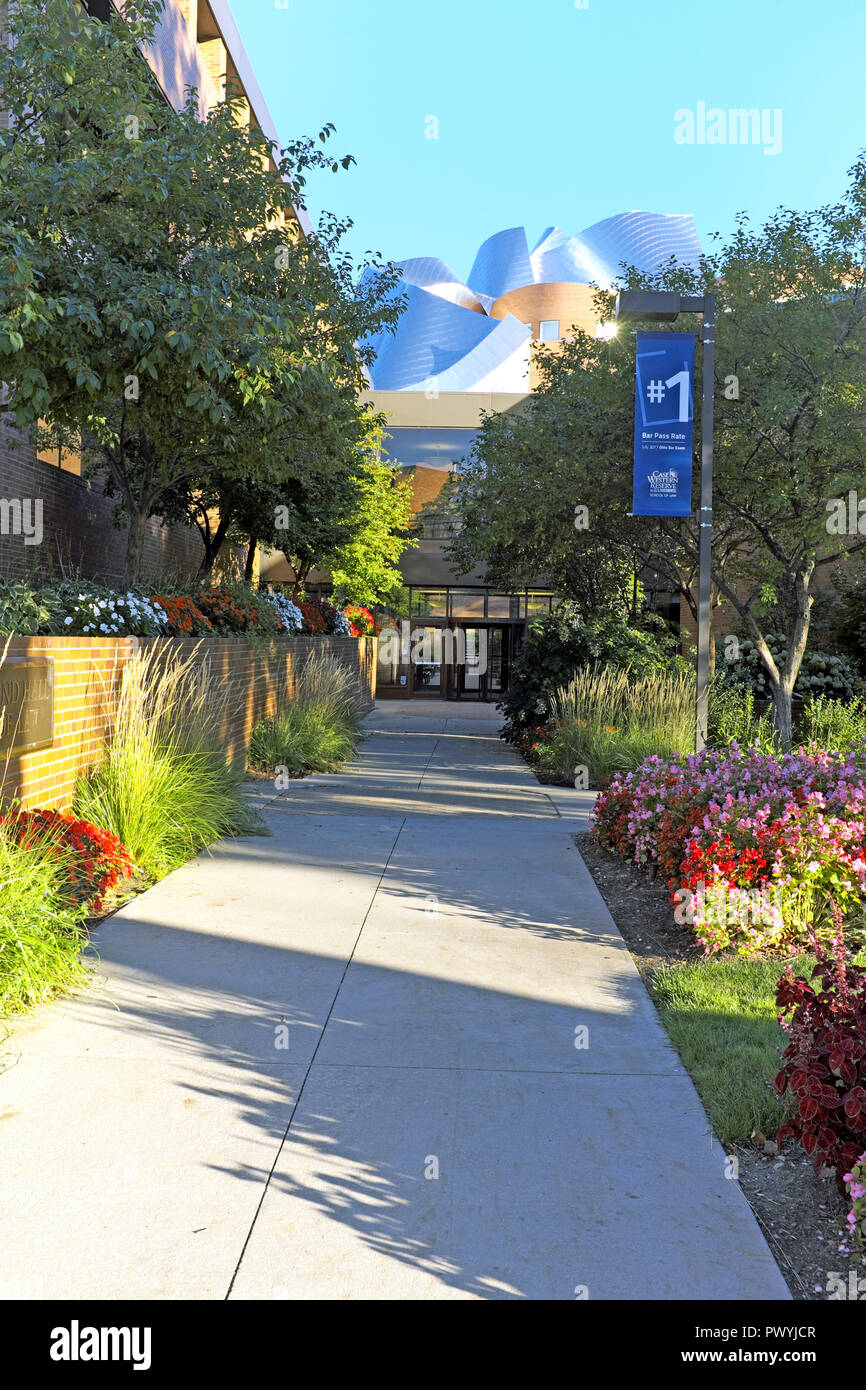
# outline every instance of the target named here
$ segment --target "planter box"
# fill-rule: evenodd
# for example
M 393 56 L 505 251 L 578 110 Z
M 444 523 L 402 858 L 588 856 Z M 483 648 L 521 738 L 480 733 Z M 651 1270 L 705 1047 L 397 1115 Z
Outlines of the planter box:
M 99 760 L 113 722 L 123 666 L 135 650 L 155 645 L 189 652 L 197 648 L 202 660 L 209 659 L 214 679 L 228 689 L 228 705 L 223 737 L 228 759 L 234 762 L 244 760 L 254 725 L 291 699 L 297 675 L 311 651 L 327 651 L 355 671 L 372 708 L 376 675 L 376 638 L 334 636 L 283 636 L 255 644 L 242 637 L 191 639 L 159 638 L 23 637 L 10 640 L 6 661 L 33 663 L 33 671 L 51 670 L 53 689 L 52 741 L 31 751 L 0 752 L 0 801 L 18 797 L 25 807 L 66 807 L 71 800 L 77 777 Z M 42 680 L 38 716 L 41 734 L 46 716 Z

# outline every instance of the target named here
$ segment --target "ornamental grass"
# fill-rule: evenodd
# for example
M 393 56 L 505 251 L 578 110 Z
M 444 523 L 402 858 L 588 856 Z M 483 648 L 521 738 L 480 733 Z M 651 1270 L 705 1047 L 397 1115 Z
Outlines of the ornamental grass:
M 552 723 L 546 727 L 532 751 L 540 771 L 558 781 L 573 783 L 579 768 L 586 768 L 591 785 L 601 786 L 617 772 L 634 768 L 650 755 L 669 756 L 694 746 L 695 693 L 694 678 L 689 674 L 651 673 L 635 680 L 627 670 L 595 666 L 581 669 L 566 686 L 559 688 L 554 700 Z
M 46 843 L 20 843 L 8 825 L 0 824 L 0 1016 L 8 1016 L 47 1001 L 56 993 L 84 982 L 88 974 L 80 958 L 86 937 L 83 926 L 84 907 L 70 902 L 69 874 L 74 872 L 72 852 Z
M 282 771 L 293 778 L 310 772 L 334 770 L 354 755 L 361 740 L 361 722 L 364 706 L 363 696 L 354 674 L 333 657 L 323 653 L 312 653 L 300 672 L 291 702 L 274 716 L 261 722 L 254 731 L 249 750 L 249 766 L 255 770 L 277 776 Z
M 157 646 L 138 653 L 124 666 L 115 726 L 101 763 L 77 783 L 73 807 L 75 813 L 111 831 L 123 842 L 134 861 L 149 875 L 158 876 L 174 868 L 220 837 L 251 832 L 256 824 L 241 791 L 243 771 L 227 764 L 223 735 L 227 690 L 212 678 L 209 659 L 201 659 L 198 648 L 186 655 Z

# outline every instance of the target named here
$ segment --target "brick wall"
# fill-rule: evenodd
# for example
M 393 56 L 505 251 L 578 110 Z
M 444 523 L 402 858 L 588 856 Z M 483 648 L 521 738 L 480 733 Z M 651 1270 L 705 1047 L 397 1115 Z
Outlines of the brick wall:
M 254 725 L 291 699 L 298 672 L 311 651 L 327 651 L 356 671 L 371 705 L 375 694 L 376 664 L 375 639 L 368 637 L 279 637 L 268 643 L 251 643 L 243 638 L 173 639 L 109 639 L 38 637 L 12 639 L 6 654 L 7 659 L 48 657 L 54 662 L 54 746 L 0 762 L 0 800 L 18 796 L 25 807 L 68 806 L 77 776 L 99 759 L 114 716 L 123 666 L 135 650 L 156 643 L 188 653 L 196 650 L 200 660 L 208 659 L 214 679 L 229 692 L 223 738 L 230 760 L 243 760 Z
M 89 481 L 38 459 L 33 446 L 5 424 L 0 429 L 0 498 L 42 499 L 44 536 L 41 545 L 27 545 L 21 535 L 0 534 L 0 575 L 4 577 L 46 582 L 66 576 L 90 578 L 115 584 L 124 583 L 127 530 L 113 525 L 114 501 L 104 495 L 99 480 Z M 150 517 L 144 551 L 142 580 L 157 583 L 165 577 L 190 578 L 196 574 L 204 551 L 197 529 L 183 525 L 163 526 L 158 519 Z M 239 574 L 239 557 L 225 547 L 227 568 Z

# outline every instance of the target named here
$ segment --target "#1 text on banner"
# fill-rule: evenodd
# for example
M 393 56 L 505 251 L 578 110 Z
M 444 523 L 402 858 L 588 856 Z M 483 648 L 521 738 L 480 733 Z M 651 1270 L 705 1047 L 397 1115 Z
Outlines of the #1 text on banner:
M 689 516 L 692 510 L 691 501 L 695 335 L 688 333 L 656 332 L 637 332 L 633 494 L 633 514 L 650 516 Z

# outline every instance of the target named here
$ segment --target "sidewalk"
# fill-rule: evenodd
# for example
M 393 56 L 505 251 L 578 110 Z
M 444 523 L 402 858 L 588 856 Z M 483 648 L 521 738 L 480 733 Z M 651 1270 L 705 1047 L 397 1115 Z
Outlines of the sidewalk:
M 269 782 L 251 786 L 273 836 L 226 842 L 158 884 L 102 926 L 96 985 L 16 1026 L 3 1048 L 0 1081 L 0 1189 L 4 1194 L 2 1297 L 257 1299 L 574 1299 L 584 1287 L 590 1299 L 787 1299 L 788 1292 L 738 1185 L 725 1179 L 725 1158 L 570 835 L 586 818 L 591 795 L 567 790 L 551 796 L 497 737 L 490 708 L 416 704 L 402 708 L 382 702 L 368 721 L 370 736 L 350 772 L 300 781 L 278 798 Z

